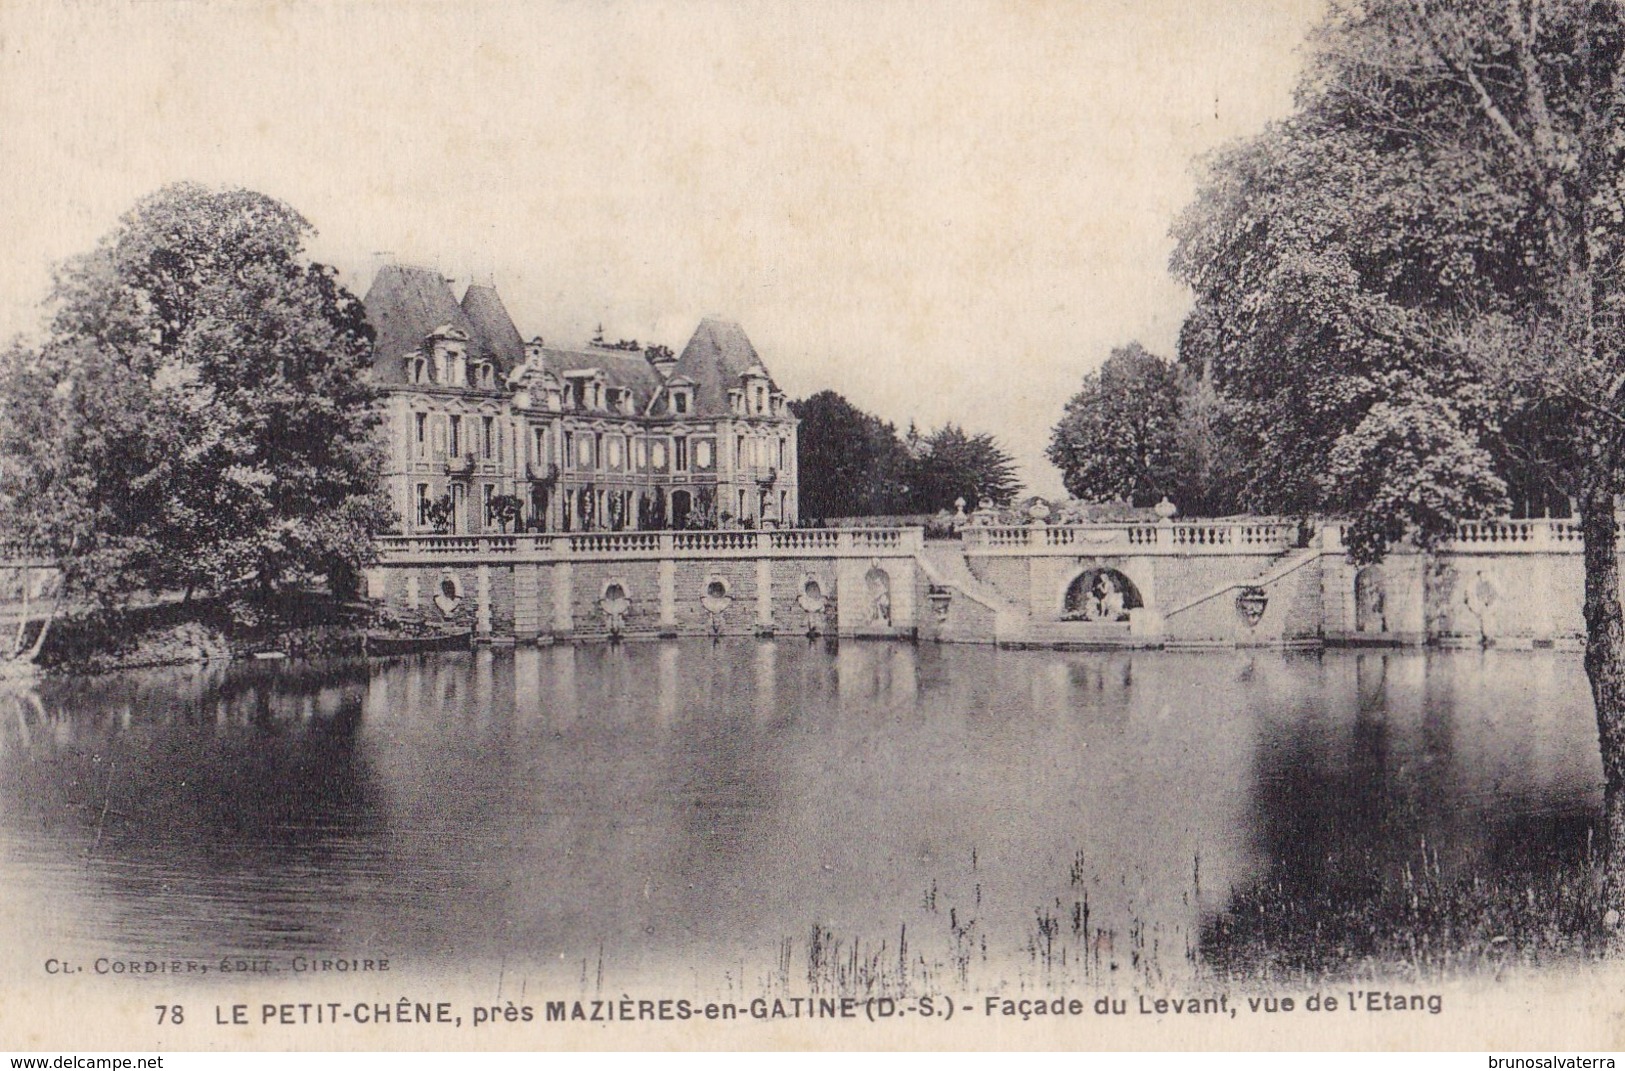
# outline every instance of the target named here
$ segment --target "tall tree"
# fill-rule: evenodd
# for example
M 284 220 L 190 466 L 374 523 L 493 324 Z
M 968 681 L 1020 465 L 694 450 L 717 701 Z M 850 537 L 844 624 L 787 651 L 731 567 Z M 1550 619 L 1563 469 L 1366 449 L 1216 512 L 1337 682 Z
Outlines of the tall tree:
M 1188 358 L 1210 364 L 1216 384 L 1239 404 L 1254 456 L 1245 493 L 1252 504 L 1346 510 L 1357 555 L 1372 559 L 1401 536 L 1429 545 L 1451 532 L 1455 520 L 1492 513 L 1506 503 L 1509 476 L 1567 490 L 1580 504 L 1585 564 L 1586 668 L 1596 708 L 1605 780 L 1606 894 L 1614 923 L 1625 908 L 1625 628 L 1621 615 L 1614 506 L 1625 448 L 1625 368 L 1618 321 L 1625 215 L 1621 166 L 1625 145 L 1625 13 L 1617 0 L 1333 0 L 1291 118 L 1216 160 L 1207 186 L 1180 224 L 1174 266 L 1196 289 L 1198 329 L 1187 331 Z
M 790 405 L 801 422 L 798 431 L 799 509 L 802 518 L 825 518 L 893 514 L 907 510 L 905 471 L 909 458 L 894 426 L 858 409 L 840 395 L 827 389 Z
M 49 338 L 38 350 L 14 349 L 3 364 L 8 421 L 1 472 L 13 527 L 58 550 L 70 577 L 105 595 L 125 587 L 268 586 L 292 575 L 326 575 L 339 583 L 352 578 L 371 552 L 371 535 L 390 521 L 378 484 L 375 398 L 366 381 L 371 335 L 361 303 L 338 283 L 333 269 L 308 261 L 302 250 L 311 226 L 292 209 L 262 194 L 184 184 L 167 187 L 139 203 L 94 250 L 68 261 L 58 272 Z M 17 430 L 34 426 L 55 428 L 62 446 L 49 452 Z
M 984 497 L 1001 506 L 1009 504 L 1022 488 L 1012 456 L 988 433 L 967 434 L 960 426 L 950 423 L 937 430 L 919 438 L 916 452 L 907 465 L 908 481 L 914 510 L 929 513 L 952 507 L 955 499 L 962 498 L 973 507 Z
M 1232 440 L 1231 406 L 1197 370 L 1166 361 L 1134 342 L 1115 349 L 1097 372 L 1089 373 L 1053 430 L 1047 455 L 1060 471 L 1069 494 L 1093 502 L 1127 500 L 1143 507 L 1167 496 L 1187 514 L 1212 516 L 1233 512 L 1237 504 L 1234 476 L 1240 461 Z
M 1181 386 L 1177 369 L 1136 342 L 1114 349 L 1098 371 L 1087 374 L 1079 392 L 1068 402 L 1064 415 L 1053 430 L 1047 454 L 1062 474 L 1068 493 L 1089 501 L 1155 498 L 1175 492 Z

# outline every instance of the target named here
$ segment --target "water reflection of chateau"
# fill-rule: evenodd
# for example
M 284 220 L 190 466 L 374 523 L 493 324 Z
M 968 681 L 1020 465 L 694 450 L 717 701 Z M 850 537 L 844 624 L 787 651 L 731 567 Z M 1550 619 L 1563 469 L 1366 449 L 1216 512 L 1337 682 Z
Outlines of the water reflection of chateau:
M 739 324 L 704 319 L 681 353 L 599 338 L 579 349 L 546 344 L 540 336 L 524 343 L 494 286 L 470 284 L 460 303 L 438 270 L 392 265 L 381 269 L 364 301 L 377 333 L 372 379 L 384 390 L 389 447 L 386 480 L 404 532 L 472 534 L 525 531 L 621 531 L 794 524 L 797 513 L 796 418 Z
M 17 937 L 34 964 L 82 939 L 100 948 L 138 939 L 143 949 L 363 955 L 378 948 L 470 965 L 524 954 L 527 970 L 577 972 L 583 954 L 630 972 L 652 952 L 685 964 L 767 963 L 811 913 L 846 940 L 895 938 L 900 922 L 931 973 L 971 918 L 994 960 L 972 957 L 993 980 L 1126 974 L 1161 945 L 1161 968 L 1180 971 L 1204 916 L 1258 883 L 1314 892 L 1414 865 L 1420 843 L 1447 873 L 1509 873 L 1528 854 L 1579 848 L 1598 801 L 1594 721 L 1571 659 L 1469 653 L 1361 652 L 1306 658 L 1263 653 L 1039 653 L 928 645 L 686 642 L 468 652 L 357 667 L 248 663 L 202 671 L 167 669 L 44 683 L 26 712 L 0 708 L 0 863 Z M 1053 938 L 1054 959 L 1034 963 L 1027 934 Z

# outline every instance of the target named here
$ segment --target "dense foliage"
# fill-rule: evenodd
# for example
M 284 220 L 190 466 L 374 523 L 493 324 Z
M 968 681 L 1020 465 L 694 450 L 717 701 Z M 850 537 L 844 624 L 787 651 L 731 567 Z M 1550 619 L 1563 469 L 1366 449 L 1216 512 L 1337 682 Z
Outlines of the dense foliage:
M 1181 362 L 1206 371 L 1233 406 L 1243 505 L 1272 512 L 1343 512 L 1354 518 L 1354 545 L 1368 558 L 1405 535 L 1427 544 L 1450 532 L 1456 520 L 1578 497 L 1591 407 L 1618 394 L 1595 314 L 1614 292 L 1619 224 L 1618 146 L 1608 147 L 1618 92 L 1619 17 L 1612 6 L 1562 2 L 1493 4 L 1388 1 L 1332 6 L 1292 117 L 1213 159 L 1207 184 L 1178 226 L 1174 268 L 1196 291 L 1197 303 L 1181 337 Z
M 1011 457 L 989 433 L 969 433 L 953 423 L 923 435 L 911 428 L 907 438 L 900 437 L 895 426 L 856 408 L 841 395 L 827 390 L 790 404 L 800 421 L 798 445 L 800 514 L 803 519 L 930 513 L 952 508 L 955 498 L 963 497 L 972 507 L 984 496 L 1004 506 L 1022 489 Z
M 1052 432 L 1047 456 L 1061 472 L 1069 494 L 1088 502 L 1121 501 L 1143 506 L 1168 497 L 1190 514 L 1217 515 L 1232 512 L 1237 505 L 1233 475 L 1237 464 L 1230 430 L 1231 408 L 1206 380 L 1186 367 L 1168 362 L 1134 342 L 1115 349 L 1097 372 L 1089 373 Z
M 1350 541 L 1357 558 L 1373 559 L 1402 537 L 1427 546 L 1450 534 L 1458 520 L 1571 497 L 1579 506 L 1586 567 L 1587 668 L 1597 709 L 1606 787 L 1609 903 L 1625 908 L 1625 623 L 1621 619 L 1614 501 L 1625 451 L 1625 367 L 1618 316 L 1625 249 L 1625 14 L 1617 0 L 1332 0 L 1290 117 L 1214 158 L 1202 193 L 1176 226 L 1175 270 L 1195 291 L 1197 305 L 1182 333 L 1180 360 L 1207 375 L 1233 408 L 1244 504 L 1272 512 L 1337 512 L 1351 518 Z
M 909 460 L 895 426 L 864 412 L 833 391 L 825 390 L 790 405 L 798 419 L 799 513 L 805 519 L 906 513 L 905 470 Z
M 303 257 L 310 225 L 287 206 L 255 192 L 172 185 L 141 201 L 96 248 L 59 268 L 48 336 L 40 346 L 12 346 L 0 366 L 0 491 L 9 535 L 53 549 L 74 589 L 110 601 L 133 590 L 268 588 L 286 579 L 322 576 L 348 587 L 371 551 L 371 535 L 393 519 L 379 491 L 374 394 L 365 381 L 372 336 L 360 302 L 339 284 L 332 270 Z
M 908 443 L 910 460 L 905 470 L 912 513 L 931 513 L 950 508 L 962 497 L 971 509 L 985 498 L 1000 506 L 1009 504 L 1022 488 L 1012 458 L 990 433 L 968 433 L 957 424 L 950 423 L 925 435 L 914 434 Z

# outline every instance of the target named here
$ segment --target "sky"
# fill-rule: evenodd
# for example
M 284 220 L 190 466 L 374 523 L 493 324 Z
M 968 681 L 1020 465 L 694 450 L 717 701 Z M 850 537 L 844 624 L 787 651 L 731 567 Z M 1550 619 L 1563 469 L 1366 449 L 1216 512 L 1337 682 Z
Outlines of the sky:
M 993 432 L 1015 456 L 1031 491 L 1054 495 L 1062 486 L 1043 449 L 1066 401 L 1115 346 L 1134 339 L 1170 358 L 1190 294 L 1167 273 L 1171 224 L 1197 190 L 1202 156 L 1284 114 L 1321 0 L 1081 0 L 798 2 L 276 2 L 9 0 L 0 5 L 0 339 L 37 330 L 53 264 L 94 245 L 140 197 L 176 180 L 252 188 L 286 201 L 317 228 L 309 249 L 362 294 L 383 259 L 436 266 L 456 280 L 493 279 L 524 337 L 579 345 L 602 323 L 606 336 L 681 347 L 704 315 L 740 321 L 781 387 L 794 398 L 828 388 L 888 421 Z

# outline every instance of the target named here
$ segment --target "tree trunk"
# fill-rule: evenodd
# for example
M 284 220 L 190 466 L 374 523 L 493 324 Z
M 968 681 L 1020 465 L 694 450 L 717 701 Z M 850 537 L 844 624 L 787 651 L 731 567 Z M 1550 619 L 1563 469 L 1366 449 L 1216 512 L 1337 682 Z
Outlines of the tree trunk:
M 1584 618 L 1586 627 L 1585 668 L 1593 693 L 1604 777 L 1604 900 L 1609 922 L 1614 928 L 1613 943 L 1625 942 L 1625 930 L 1618 927 L 1625 914 L 1625 617 L 1621 607 L 1615 506 L 1608 466 L 1594 461 L 1585 477 L 1582 494 L 1581 517 L 1585 569 Z
M 16 634 L 10 650 L 5 652 L 7 659 L 19 657 L 25 649 L 26 631 L 31 614 L 30 597 L 30 571 L 26 563 L 19 571 L 21 587 L 21 612 Z

